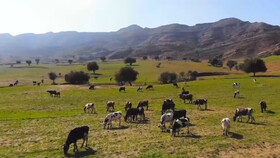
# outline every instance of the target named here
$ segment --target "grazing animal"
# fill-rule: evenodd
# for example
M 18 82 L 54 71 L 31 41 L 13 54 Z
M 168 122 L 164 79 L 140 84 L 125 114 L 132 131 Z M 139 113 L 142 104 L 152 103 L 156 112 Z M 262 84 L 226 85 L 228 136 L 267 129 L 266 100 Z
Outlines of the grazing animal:
M 241 123 L 242 121 L 242 115 L 248 115 L 248 119 L 247 121 L 248 123 L 250 119 L 252 123 L 254 121 L 255 121 L 254 117 L 252 116 L 253 112 L 253 109 L 251 108 L 237 108 L 235 114 L 233 118 L 234 121 L 236 121 L 236 117 L 238 122 L 241 117 Z
M 187 111 L 185 110 L 177 110 L 173 111 L 174 115 L 173 116 L 173 120 L 175 120 L 181 118 L 186 118 Z
M 154 90 L 153 85 L 148 85 L 146 88 L 146 90 L 153 90 L 153 88 Z
M 258 81 L 254 78 L 253 81 L 255 83 Z
M 132 121 L 138 120 L 137 117 L 139 114 L 140 116 L 140 120 L 145 120 L 145 117 L 144 108 L 140 107 L 138 108 L 132 108 L 128 110 L 125 117 L 124 118 L 125 121 L 127 121 L 129 117 Z
M 17 86 L 19 82 L 17 79 L 14 84 L 13 85 L 13 86 Z
M 44 79 L 43 80 L 42 78 L 41 83 L 44 84 Z
M 125 106 L 125 111 L 127 111 L 132 108 L 132 102 L 128 101 Z
M 95 85 L 90 85 L 89 90 L 94 90 L 95 89 Z
M 88 109 L 88 114 L 90 109 L 91 109 L 91 113 L 93 113 L 93 110 L 95 113 L 95 107 L 93 103 L 87 103 L 84 108 L 84 109 L 85 114 Z
M 189 94 L 189 91 L 182 91 L 181 94 Z
M 50 95 L 50 96 L 54 97 L 52 96 L 56 95 L 56 90 L 47 90 L 47 91 Z
M 87 148 L 88 141 L 88 137 L 89 127 L 87 126 L 80 126 L 82 127 L 73 128 L 75 129 L 71 130 L 64 145 L 63 144 L 64 154 L 67 155 L 69 148 L 69 147 L 73 142 L 74 144 L 74 152 L 77 152 L 78 150 L 77 144 L 77 140 L 82 139 L 83 139 L 83 144 L 82 142 L 81 149 L 86 141 L 86 145 L 85 145 Z
M 174 82 L 173 85 L 175 88 L 179 88 L 177 83 Z
M 205 111 L 207 108 L 207 99 L 198 99 L 194 101 L 194 104 L 197 105 L 197 110 L 198 108 L 201 109 L 201 105 L 203 105 L 204 103 L 205 107 Z
M 9 87 L 13 87 L 15 85 L 13 84 L 9 84 Z
M 110 81 L 112 81 L 112 79 L 114 78 L 110 77 Z
M 184 99 L 184 103 L 186 103 L 185 100 L 189 100 L 189 103 L 192 103 L 193 99 L 193 95 L 191 94 L 180 94 L 179 96 L 183 101 Z
M 239 97 L 240 91 L 238 90 L 234 92 L 234 97 L 235 99 L 238 95 Z
M 141 107 L 145 108 L 143 107 L 146 106 L 146 109 L 147 111 L 149 106 L 147 105 L 149 104 L 148 100 L 144 100 L 146 101 L 140 101 L 138 104 L 137 108 Z
M 233 82 L 233 88 L 238 87 L 239 88 L 240 87 L 240 83 L 235 82 L 234 84 Z
M 41 83 L 39 82 L 38 81 L 37 86 L 40 86 Z
M 185 117 L 187 118 L 181 118 L 176 120 L 173 125 L 172 129 L 170 130 L 171 134 L 171 136 L 175 136 L 177 131 L 178 135 L 179 133 L 180 128 L 187 127 L 188 131 L 188 135 L 190 133 L 189 128 L 189 123 L 190 125 L 189 120 L 189 118 Z
M 58 91 L 56 91 L 54 95 L 56 97 L 60 97 L 60 92 Z
M 261 109 L 262 114 L 265 110 L 266 112 L 267 105 L 265 101 L 261 101 L 260 103 Z
M 108 101 L 107 104 L 107 110 L 108 112 L 110 108 L 112 108 L 114 112 L 114 108 L 115 102 L 113 101 Z
M 120 88 L 119 86 L 119 92 L 124 91 L 125 93 L 125 86 L 121 86 Z
M 37 83 L 37 81 L 33 81 L 33 85 L 36 85 Z
M 230 122 L 229 118 L 224 118 L 221 120 L 221 124 L 223 131 L 223 135 L 226 135 L 227 136 L 229 132 L 230 128 Z
M 143 91 L 143 90 L 142 86 L 139 86 L 137 90 L 137 92 L 142 91 Z
M 166 129 L 165 123 L 167 122 L 171 122 L 170 123 L 171 126 L 173 122 L 173 117 L 174 113 L 172 112 L 168 113 L 165 113 L 161 116 L 160 123 L 158 127 L 163 131 L 165 129 Z
M 167 99 L 166 101 L 165 99 L 162 105 L 162 107 L 161 114 L 162 114 L 166 111 L 170 109 L 174 111 L 175 109 L 175 104 L 172 99 Z
M 118 112 L 113 112 L 107 115 L 103 124 L 104 126 L 104 130 L 107 124 L 107 129 L 112 127 L 112 121 L 119 120 L 119 126 L 121 126 L 121 124 L 122 112 L 120 111 L 116 111 Z

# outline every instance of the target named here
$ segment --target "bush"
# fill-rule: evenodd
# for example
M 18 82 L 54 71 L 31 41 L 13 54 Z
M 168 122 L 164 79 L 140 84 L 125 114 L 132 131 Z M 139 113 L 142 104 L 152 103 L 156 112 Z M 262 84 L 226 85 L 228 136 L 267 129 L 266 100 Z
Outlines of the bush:
M 176 73 L 165 72 L 161 73 L 161 74 L 159 78 L 159 82 L 163 84 L 165 84 L 172 83 L 177 81 L 177 74 Z
M 52 85 L 53 84 L 55 84 L 55 80 L 57 77 L 56 73 L 52 72 L 51 72 L 47 75 L 49 75 L 49 79 L 53 81 Z
M 82 71 L 78 72 L 72 71 L 71 72 L 65 75 L 65 81 L 68 83 L 74 84 L 78 84 L 87 83 L 89 81 L 90 77 L 90 76 Z

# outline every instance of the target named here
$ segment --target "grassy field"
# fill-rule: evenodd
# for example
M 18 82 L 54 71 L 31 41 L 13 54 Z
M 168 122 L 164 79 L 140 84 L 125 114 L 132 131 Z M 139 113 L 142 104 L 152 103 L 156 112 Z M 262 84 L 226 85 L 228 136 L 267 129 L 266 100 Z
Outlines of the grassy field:
M 95 91 L 89 91 L 87 85 L 50 85 L 47 75 L 51 71 L 64 74 L 72 70 L 82 70 L 87 72 L 86 66 L 77 64 L 69 65 L 63 65 L 41 64 L 28 67 L 21 65 L 12 68 L 4 66 L 0 67 L 0 89 L 0 157 L 63 157 L 62 145 L 65 141 L 70 130 L 78 126 L 86 125 L 90 126 L 89 145 L 88 149 L 81 149 L 76 155 L 72 152 L 73 146 L 69 150 L 73 157 L 248 157 L 248 153 L 252 157 L 276 157 L 280 155 L 279 131 L 280 121 L 279 95 L 280 91 L 279 83 L 280 78 L 276 76 L 270 77 L 257 77 L 257 83 L 253 83 L 252 79 L 249 75 L 236 71 L 229 72 L 228 69 L 211 67 L 206 63 L 198 63 L 174 61 L 162 61 L 162 68 L 156 68 L 157 61 L 140 61 L 134 67 L 140 74 L 136 84 L 140 84 L 146 80 L 150 83 L 156 83 L 160 73 L 165 71 L 176 72 L 186 72 L 191 69 L 201 72 L 228 72 L 229 76 L 216 76 L 200 78 L 200 80 L 189 82 L 186 88 L 193 94 L 195 99 L 200 98 L 208 98 L 210 111 L 199 111 L 193 104 L 185 104 L 177 97 L 181 90 L 169 85 L 163 85 L 155 84 L 155 90 L 150 91 L 136 92 L 137 86 L 127 87 L 127 93 L 119 93 L 117 85 L 107 85 L 102 83 L 110 83 L 109 77 L 113 76 L 118 69 L 125 65 L 120 61 L 99 63 L 100 69 L 97 73 L 102 74 L 99 79 L 91 79 L 91 83 L 101 83 Z M 140 100 L 149 99 L 150 109 L 146 113 L 147 121 L 130 123 L 122 122 L 122 126 L 118 129 L 118 123 L 113 123 L 114 128 L 110 130 L 104 130 L 101 124 L 106 116 L 106 102 L 112 100 L 116 102 L 116 110 L 121 110 L 125 115 L 124 106 L 127 101 L 132 101 L 134 108 Z M 177 109 L 186 109 L 192 124 L 190 128 L 192 135 L 187 135 L 185 128 L 178 137 L 171 137 L 170 133 L 161 131 L 158 127 L 160 116 L 160 111 L 163 100 L 169 98 L 174 99 Z M 232 118 L 237 107 L 251 107 L 255 109 L 254 116 L 257 123 L 251 124 L 233 122 Z M 280 65 L 280 57 L 270 57 L 265 59 L 269 72 L 260 75 L 278 75 Z M 231 134 L 227 137 L 223 136 L 220 122 L 223 117 L 229 117 L 231 121 Z M 96 106 L 97 114 L 84 114 L 83 109 L 84 105 L 92 101 Z M 235 100 L 232 93 L 237 89 L 232 88 L 232 82 L 241 82 L 240 97 Z M 45 92 L 49 89 L 61 90 L 62 98 L 52 98 Z M 266 100 L 269 112 L 261 113 L 259 105 L 260 100 Z M 40 86 L 32 86 L 32 80 L 40 80 L 44 77 L 46 85 Z M 8 83 L 13 83 L 17 78 L 20 82 L 19 87 L 6 87 Z M 58 84 L 64 82 L 63 77 L 57 80 Z M 178 83 L 181 88 L 183 83 Z

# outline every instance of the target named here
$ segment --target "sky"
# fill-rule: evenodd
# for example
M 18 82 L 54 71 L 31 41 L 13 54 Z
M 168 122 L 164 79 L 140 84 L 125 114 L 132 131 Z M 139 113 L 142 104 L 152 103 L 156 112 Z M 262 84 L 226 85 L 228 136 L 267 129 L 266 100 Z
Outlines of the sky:
M 136 24 L 142 27 L 154 28 L 163 25 L 174 23 L 186 24 L 191 26 L 199 23 L 214 22 L 224 18 L 235 17 L 244 21 L 257 22 L 265 22 L 274 25 L 280 25 L 280 0 L 0 0 L 0 33 L 8 33 L 15 35 L 26 33 L 41 33 L 67 31 L 92 32 L 106 32 L 115 31 L 133 24 Z

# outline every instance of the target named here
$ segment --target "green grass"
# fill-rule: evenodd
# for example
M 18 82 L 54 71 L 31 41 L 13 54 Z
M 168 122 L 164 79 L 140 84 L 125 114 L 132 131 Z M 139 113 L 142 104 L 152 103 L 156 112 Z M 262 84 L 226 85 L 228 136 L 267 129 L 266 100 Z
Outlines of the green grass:
M 155 90 L 150 91 L 136 92 L 137 86 L 127 87 L 127 93 L 118 93 L 118 86 L 100 85 L 93 91 L 89 91 L 87 85 L 49 85 L 50 81 L 46 79 L 47 84 L 42 86 L 31 86 L 31 81 L 51 71 L 64 73 L 73 70 L 86 70 L 84 65 L 71 65 L 59 66 L 44 64 L 34 68 L 16 68 L 0 67 L 0 83 L 7 83 L 20 78 L 20 87 L 8 87 L 0 88 L 0 157 L 63 157 L 61 146 L 65 141 L 70 130 L 78 126 L 89 125 L 90 129 L 88 151 L 81 149 L 80 156 L 97 157 L 193 157 L 197 156 L 204 157 L 218 157 L 224 152 L 232 151 L 234 149 L 246 149 L 253 153 L 257 150 L 255 146 L 263 142 L 267 145 L 275 144 L 278 150 L 280 137 L 278 133 L 280 122 L 279 94 L 280 90 L 279 84 L 280 78 L 276 77 L 259 77 L 257 83 L 253 83 L 252 79 L 247 75 L 232 71 L 230 76 L 216 77 L 206 77 L 198 81 L 188 82 L 186 89 L 192 93 L 195 99 L 200 98 L 207 98 L 209 111 L 199 111 L 193 104 L 185 104 L 177 97 L 181 90 L 174 88 L 170 85 L 155 85 Z M 145 112 L 149 121 L 147 124 L 122 122 L 122 126 L 127 128 L 116 130 L 104 130 L 101 124 L 106 116 L 106 102 L 112 100 L 116 102 L 116 110 L 121 110 L 125 115 L 124 106 L 127 101 L 132 101 L 134 108 L 140 100 L 149 99 L 150 110 Z M 161 116 L 160 112 L 163 99 L 172 98 L 178 109 L 186 109 L 193 125 L 189 128 L 196 137 L 187 136 L 185 128 L 183 136 L 177 137 L 171 137 L 170 133 L 163 132 L 157 127 Z M 228 72 L 228 69 L 210 67 L 205 63 L 190 63 L 171 61 L 173 62 L 164 61 L 160 69 L 155 68 L 156 61 L 140 61 L 134 67 L 140 74 L 137 84 L 144 81 L 151 82 L 156 82 L 160 72 L 166 71 L 177 72 L 192 70 L 207 72 Z M 100 63 L 100 70 L 96 72 L 104 76 L 92 82 L 106 83 L 110 82 L 108 78 L 125 65 L 120 61 Z M 254 116 L 257 124 L 237 123 L 232 121 L 233 114 L 237 107 L 251 107 L 255 109 Z M 228 137 L 222 136 L 220 120 L 227 116 L 231 119 L 231 131 L 236 134 Z M 91 102 L 96 105 L 97 114 L 84 114 L 83 109 L 84 105 Z M 238 99 L 233 99 L 233 93 L 236 89 L 232 88 L 232 82 L 241 82 L 240 95 Z M 275 113 L 261 113 L 259 103 L 262 99 L 268 103 L 268 109 Z M 51 98 L 45 90 L 54 89 L 61 91 L 61 98 Z M 229 155 L 233 157 L 238 155 L 242 157 L 242 153 L 237 150 Z M 113 127 L 118 127 L 118 123 L 113 123 Z M 63 83 L 63 79 L 59 79 L 58 83 Z M 264 156 L 269 157 L 272 153 L 268 153 Z M 71 145 L 69 152 L 73 154 Z M 181 88 L 183 83 L 178 83 Z

